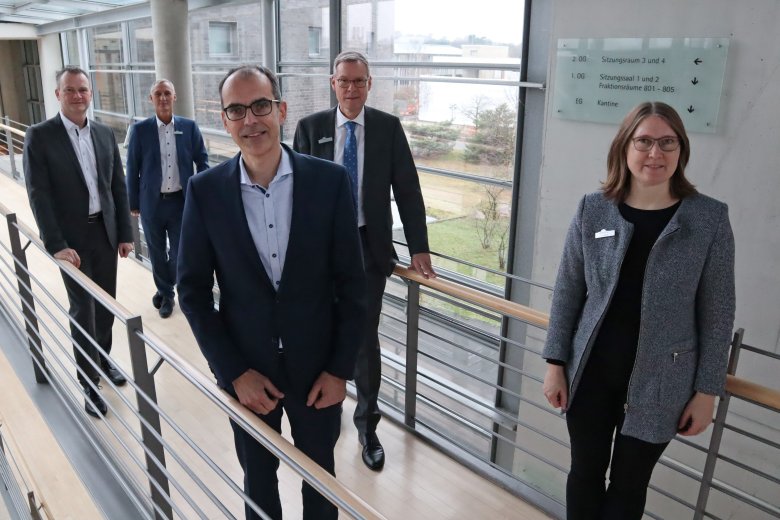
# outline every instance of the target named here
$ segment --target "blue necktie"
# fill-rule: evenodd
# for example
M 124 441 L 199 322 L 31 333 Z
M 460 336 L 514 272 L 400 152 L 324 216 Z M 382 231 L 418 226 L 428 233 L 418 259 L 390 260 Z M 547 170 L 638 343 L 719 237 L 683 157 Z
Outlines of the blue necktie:
M 357 191 L 358 183 L 358 169 L 357 142 L 355 134 L 356 123 L 352 120 L 345 123 L 347 131 L 344 152 L 343 164 L 347 171 L 351 182 L 352 194 L 353 202 L 357 212 L 358 207 L 358 195 Z

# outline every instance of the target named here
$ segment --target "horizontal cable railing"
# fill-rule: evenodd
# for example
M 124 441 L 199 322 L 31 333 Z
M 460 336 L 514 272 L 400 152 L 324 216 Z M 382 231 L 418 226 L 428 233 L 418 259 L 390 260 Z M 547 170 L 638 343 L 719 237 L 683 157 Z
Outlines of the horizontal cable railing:
M 140 317 L 132 314 L 71 264 L 56 260 L 48 254 L 34 232 L 0 204 L 0 213 L 6 217 L 10 246 L 0 241 L 0 299 L 7 314 L 16 318 L 30 347 L 37 381 L 49 383 L 82 432 L 136 508 L 140 518 L 187 518 L 242 518 L 244 502 L 262 518 L 268 517 L 242 490 L 235 477 L 220 467 L 211 448 L 197 438 L 201 434 L 199 422 L 185 424 L 179 410 L 168 401 L 176 396 L 165 395 L 158 399 L 158 382 L 155 377 L 162 365 L 173 369 L 182 392 L 191 400 L 198 400 L 216 416 L 229 419 L 246 431 L 295 473 L 339 508 L 345 517 L 375 519 L 383 517 L 251 412 L 246 409 L 199 370 L 173 350 L 160 338 L 144 330 Z M 80 407 L 84 395 L 73 373 L 76 367 L 68 347 L 72 344 L 84 354 L 83 348 L 69 334 L 68 327 L 80 328 L 70 317 L 59 296 L 28 267 L 28 257 L 33 254 L 36 271 L 58 271 L 74 280 L 101 305 L 108 309 L 125 328 L 132 369 L 127 370 L 116 364 L 117 369 L 126 377 L 136 399 L 136 403 L 106 378 L 100 366 L 86 356 L 93 367 L 104 376 L 104 399 L 111 414 L 98 423 L 87 419 Z M 84 329 L 79 329 L 97 351 L 106 354 Z M 157 358 L 150 368 L 147 353 Z M 34 246 L 32 254 L 27 251 L 30 245 Z M 82 379 L 90 381 L 82 371 Z
M 511 488 L 536 505 L 559 517 L 564 517 L 563 491 L 568 465 L 568 439 L 559 414 L 542 399 L 541 384 L 544 361 L 539 357 L 549 316 L 534 309 L 440 278 L 428 279 L 409 269 L 397 266 L 394 273 L 408 285 L 405 296 L 391 286 L 387 287 L 394 297 L 386 301 L 383 320 L 385 379 L 394 392 L 382 395 L 397 421 L 442 447 L 457 446 L 454 455 L 477 470 Z M 730 443 L 754 442 L 770 452 L 768 460 L 780 460 L 780 443 L 741 425 L 751 410 L 736 410 L 728 404 L 732 397 L 774 413 L 780 412 L 780 391 L 735 376 L 740 351 L 750 352 L 770 361 L 780 359 L 777 354 L 743 344 L 743 331 L 734 334 L 725 395 L 721 398 L 710 434 L 692 440 L 678 436 L 662 458 L 650 488 L 659 500 L 648 502 L 648 518 L 716 518 L 735 507 L 722 505 L 725 497 L 752 512 L 744 518 L 780 518 L 777 466 L 762 469 L 760 460 L 749 463 L 721 450 L 724 431 L 739 439 Z M 524 327 L 525 343 L 498 330 L 501 316 L 509 319 L 511 327 Z M 452 335 L 444 324 L 451 314 L 471 324 Z M 503 466 L 494 454 L 501 449 L 513 451 L 514 467 Z M 498 318 L 485 322 L 485 313 L 494 313 Z M 708 497 L 712 491 L 719 493 L 716 501 Z

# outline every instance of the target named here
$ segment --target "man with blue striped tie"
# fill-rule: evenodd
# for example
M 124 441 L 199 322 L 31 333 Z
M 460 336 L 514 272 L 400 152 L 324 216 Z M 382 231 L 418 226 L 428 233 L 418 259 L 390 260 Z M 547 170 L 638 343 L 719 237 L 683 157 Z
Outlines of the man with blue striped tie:
M 372 83 L 367 58 L 358 52 L 344 51 L 334 61 L 331 85 L 338 101 L 338 106 L 306 117 L 299 121 L 294 138 L 294 149 L 299 152 L 334 161 L 346 167 L 353 184 L 353 194 L 356 204 L 367 280 L 368 312 L 366 341 L 359 352 L 355 375 L 358 401 L 354 417 L 362 449 L 363 462 L 372 470 L 381 471 L 385 460 L 384 450 L 375 432 L 380 418 L 378 399 L 381 378 L 381 361 L 378 331 L 383 295 L 387 278 L 391 274 L 397 258 L 393 245 L 391 202 L 391 189 L 401 218 L 413 268 L 427 278 L 435 276 L 429 252 L 424 204 L 416 167 L 400 121 L 396 116 L 365 106 Z

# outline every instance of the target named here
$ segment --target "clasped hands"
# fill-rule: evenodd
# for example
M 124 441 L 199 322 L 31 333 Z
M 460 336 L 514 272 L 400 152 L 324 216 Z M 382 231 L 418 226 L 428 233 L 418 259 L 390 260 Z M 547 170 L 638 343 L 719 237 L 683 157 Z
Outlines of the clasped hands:
M 256 413 L 262 415 L 266 415 L 275 409 L 280 399 L 284 398 L 284 394 L 271 382 L 269 378 L 252 369 L 249 369 L 233 381 L 233 387 L 240 403 Z M 323 371 L 315 381 L 307 397 L 306 405 L 318 409 L 326 408 L 342 402 L 346 396 L 346 380 L 337 377 Z

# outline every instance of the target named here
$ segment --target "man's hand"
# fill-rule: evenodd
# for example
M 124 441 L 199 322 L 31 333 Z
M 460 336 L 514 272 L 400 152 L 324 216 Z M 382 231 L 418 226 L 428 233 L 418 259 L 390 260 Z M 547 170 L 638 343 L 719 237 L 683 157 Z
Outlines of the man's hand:
M 129 254 L 133 251 L 134 247 L 133 243 L 120 243 L 118 247 L 118 253 L 121 258 L 127 258 Z
M 411 268 L 427 279 L 432 278 L 436 278 L 436 274 L 432 266 L 430 254 L 428 253 L 417 253 L 412 256 L 411 261 Z
M 140 217 L 140 210 L 136 210 L 131 210 L 130 212 L 131 216 L 136 217 Z
M 313 385 L 307 397 L 307 406 L 313 406 L 317 409 L 325 408 L 342 402 L 346 396 L 346 380 L 334 376 L 326 372 L 322 372 Z
M 266 415 L 275 409 L 278 404 L 279 399 L 283 398 L 284 394 L 277 389 L 267 377 L 252 369 L 249 369 L 240 376 L 234 380 L 232 384 L 240 403 L 256 413 L 262 415 Z
M 686 406 L 680 418 L 678 425 L 678 432 L 684 436 L 693 436 L 705 431 L 712 422 L 716 396 L 702 393 L 697 391 Z
M 543 392 L 549 403 L 555 408 L 561 408 L 562 411 L 566 411 L 568 404 L 568 388 L 565 371 L 565 367 L 561 365 L 548 364 L 543 384 Z
M 72 264 L 77 268 L 81 267 L 80 266 L 80 258 L 78 254 L 74 249 L 70 248 L 66 248 L 59 251 L 52 256 L 57 259 L 64 260 Z

